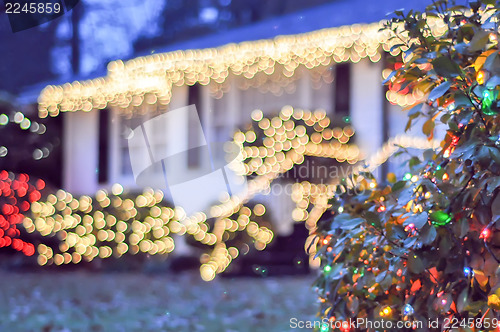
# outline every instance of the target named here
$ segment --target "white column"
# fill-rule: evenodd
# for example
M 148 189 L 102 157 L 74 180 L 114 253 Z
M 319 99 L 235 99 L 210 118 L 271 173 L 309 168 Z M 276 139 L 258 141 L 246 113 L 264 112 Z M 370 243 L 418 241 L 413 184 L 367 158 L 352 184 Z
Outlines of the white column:
M 242 113 L 242 107 L 240 99 L 240 92 L 235 80 L 238 78 L 233 77 L 227 79 L 231 79 L 231 85 L 230 89 L 227 93 L 227 111 L 227 117 L 225 125 L 228 131 L 228 134 L 231 135 L 236 128 L 241 125 L 240 120 L 247 115 Z M 249 110 L 248 116 L 249 114 L 254 110 Z
M 169 110 L 174 110 L 183 107 L 188 106 L 188 96 L 189 90 L 188 86 L 184 85 L 179 87 L 175 85 L 172 90 L 172 98 L 169 106 Z M 174 241 L 175 245 L 175 249 L 172 254 L 175 256 L 190 256 L 193 252 L 193 248 L 186 242 L 186 237 L 177 234 L 173 234 L 172 237 Z M 170 135 L 166 139 L 170 142 L 177 144 L 187 144 L 188 140 L 187 136 L 183 137 L 180 135 Z M 175 126 L 179 126 L 179 123 L 173 123 L 173 127 L 171 128 L 171 132 L 175 132 Z M 186 159 L 181 161 L 176 161 L 184 164 L 182 165 L 187 165 L 187 153 L 186 155 Z M 187 126 L 187 118 L 185 123 L 180 126 Z M 190 172 L 187 168 L 183 171 Z M 187 130 L 183 131 L 187 134 Z M 167 163 L 166 167 L 170 167 Z M 202 121 L 204 119 L 199 119 Z
M 213 110 L 213 100 L 210 95 L 210 91 L 209 86 L 202 86 L 201 99 L 201 105 L 202 109 L 198 111 L 203 115 L 201 117 L 202 127 L 207 143 L 211 143 L 214 142 L 214 137 L 212 128 Z M 202 158 L 203 163 L 206 159 L 207 158 Z
M 90 112 L 76 111 L 78 112 L 66 112 L 63 116 L 64 127 L 63 134 L 64 138 L 63 147 L 63 158 L 64 162 L 63 175 L 63 188 L 74 194 L 94 194 L 98 188 L 97 178 L 98 156 L 98 139 L 99 135 L 98 128 L 98 111 L 94 110 Z
M 311 110 L 312 104 L 312 88 L 310 80 L 310 75 L 308 70 L 302 70 L 298 85 L 298 92 L 300 95 L 300 107 L 305 108 L 303 109 Z
M 351 119 L 353 127 L 356 131 L 355 140 L 357 144 L 366 158 L 377 152 L 382 145 L 383 135 L 382 117 L 383 107 L 383 87 L 381 82 L 382 62 L 372 63 L 367 59 L 363 59 L 358 63 L 351 66 L 351 94 L 350 98 L 351 102 Z
M 119 109 L 117 108 L 110 108 L 110 116 L 111 120 L 110 127 L 110 144 L 109 148 L 110 158 L 110 175 L 109 179 L 111 184 L 116 183 L 120 183 L 121 171 L 121 151 L 120 142 L 122 133 L 120 132 L 121 128 Z
M 188 106 L 188 100 L 189 88 L 186 84 L 182 86 L 172 86 L 172 97 L 168 107 L 168 111 L 175 110 L 182 107 Z M 173 141 L 170 139 L 174 139 L 173 132 L 165 133 L 166 138 L 167 142 L 174 142 L 179 142 L 179 144 L 187 144 L 188 141 L 187 130 L 185 130 L 185 136 L 181 135 L 175 138 L 175 140 Z M 187 154 L 182 162 L 187 166 Z M 180 124 L 171 124 L 176 127 Z M 176 132 L 175 128 L 171 128 Z

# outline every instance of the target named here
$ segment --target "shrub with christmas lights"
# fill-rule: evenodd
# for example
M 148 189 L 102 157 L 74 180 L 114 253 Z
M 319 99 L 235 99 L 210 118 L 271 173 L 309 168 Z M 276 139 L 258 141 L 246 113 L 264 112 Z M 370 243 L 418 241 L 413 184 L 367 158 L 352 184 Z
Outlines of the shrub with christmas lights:
M 440 150 L 425 150 L 422 156 L 409 157 L 407 173 L 399 180 L 392 174 L 375 186 L 373 175 L 366 173 L 355 174 L 340 187 L 341 193 L 331 200 L 331 206 L 318 223 L 316 249 L 321 261 L 322 272 L 316 283 L 321 303 L 320 315 L 333 323 L 323 324 L 322 330 L 327 331 L 350 319 L 363 318 L 373 321 L 423 321 L 422 330 L 429 330 L 428 322 L 438 320 L 440 329 L 456 329 L 466 331 L 490 330 L 497 327 L 500 311 L 500 153 L 499 120 L 500 60 L 498 44 L 498 18 L 500 10 L 493 0 L 470 2 L 468 7 L 451 5 L 448 1 L 436 1 L 423 12 L 396 13 L 386 26 L 401 43 L 403 64 L 386 79 L 393 84 L 401 81 L 400 88 L 423 92 L 427 97 L 413 105 L 409 111 L 408 129 L 416 118 L 426 118 L 422 130 L 431 140 L 436 121 L 443 122 L 447 131 Z M 352 196 L 352 186 L 364 190 L 363 194 Z M 436 25 L 445 27 L 442 34 L 429 27 Z
M 5 247 L 11 247 L 16 250 L 21 252 L 28 256 L 34 255 L 35 250 L 33 244 L 23 241 L 20 237 L 21 233 L 17 226 L 22 223 L 24 218 L 24 214 L 29 212 L 31 204 L 39 200 L 41 196 L 40 191 L 46 186 L 43 180 L 37 180 L 34 184 L 30 183 L 28 174 L 20 174 L 16 175 L 12 173 L 2 170 L 0 173 L 0 204 L 1 208 L 0 215 L 0 248 Z

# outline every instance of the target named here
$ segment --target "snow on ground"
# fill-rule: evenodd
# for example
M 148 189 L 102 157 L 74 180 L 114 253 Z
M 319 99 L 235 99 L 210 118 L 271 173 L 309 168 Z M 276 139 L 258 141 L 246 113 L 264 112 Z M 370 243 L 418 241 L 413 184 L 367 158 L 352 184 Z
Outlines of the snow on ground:
M 316 312 L 316 298 L 311 288 L 314 277 L 251 278 L 218 279 L 204 283 L 197 273 L 185 273 L 173 275 L 149 275 L 143 274 L 72 272 L 16 273 L 0 272 L 0 331 L 103 331 L 107 332 L 122 331 L 154 331 L 263 332 L 304 331 L 290 328 L 290 319 L 313 320 Z

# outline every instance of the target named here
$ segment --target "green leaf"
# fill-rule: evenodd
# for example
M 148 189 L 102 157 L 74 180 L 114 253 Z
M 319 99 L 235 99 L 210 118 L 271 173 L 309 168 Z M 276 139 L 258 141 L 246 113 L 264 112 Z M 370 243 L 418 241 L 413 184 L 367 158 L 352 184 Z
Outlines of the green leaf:
M 379 283 L 387 276 L 388 272 L 387 270 L 385 271 L 383 271 L 378 274 L 375 279 L 376 282 Z
M 452 240 L 445 236 L 442 236 L 440 241 L 439 244 L 439 255 L 444 258 L 448 258 L 449 252 L 450 254 L 451 241 Z
M 368 212 L 365 212 L 364 218 L 373 226 L 377 228 L 380 228 L 381 226 L 381 222 L 378 214 L 370 211 L 366 211 Z
M 336 263 L 331 265 L 331 269 L 328 273 L 328 276 L 333 280 L 340 279 L 342 276 L 343 275 L 339 273 L 343 270 L 343 264 L 339 263 Z
M 463 106 L 468 107 L 473 106 L 469 98 L 465 95 L 461 93 L 457 93 L 456 95 L 455 93 L 455 98 L 454 102 L 456 107 Z
M 423 153 L 424 160 L 430 161 L 431 160 L 432 160 L 435 154 L 434 150 L 432 149 L 426 149 Z
M 422 261 L 419 257 L 414 254 L 410 253 L 409 257 L 408 258 L 408 267 L 410 271 L 416 274 L 418 274 L 422 273 L 425 269 L 424 265 Z
M 408 218 L 407 218 L 404 223 L 404 226 L 406 226 L 410 224 L 414 224 L 417 229 L 420 229 L 425 226 L 424 225 L 428 224 L 428 216 L 427 212 L 423 212 Z
M 500 85 L 500 76 L 496 75 L 492 77 L 486 82 L 486 87 L 489 88 L 495 88 Z
M 415 156 L 413 157 L 409 160 L 409 164 L 410 168 L 414 168 L 413 167 L 420 164 L 421 162 L 419 158 Z
M 455 51 L 461 54 L 462 54 L 466 53 L 468 44 L 467 46 L 465 43 L 458 43 L 454 45 L 454 47 Z
M 488 182 L 488 190 L 491 194 L 495 189 L 496 191 L 496 188 L 500 187 L 500 176 L 492 176 L 494 177 L 490 177 L 487 182 Z
M 334 218 L 334 223 L 332 223 L 332 227 L 335 225 L 341 229 L 346 230 L 351 230 L 357 227 L 362 223 L 365 221 L 361 218 L 354 218 L 351 216 L 347 214 L 341 214 Z
M 464 238 L 467 234 L 469 230 L 469 221 L 465 219 L 461 219 L 457 221 L 455 225 L 454 225 L 456 230 L 458 230 L 458 237 L 460 238 Z
M 475 52 L 481 50 L 485 47 L 489 40 L 489 34 L 488 32 L 481 29 L 476 29 L 476 30 L 472 39 L 470 43 L 469 44 L 469 51 Z
M 443 116 L 441 116 L 440 120 L 443 124 L 447 124 L 451 117 L 451 114 L 450 113 L 447 113 L 443 114 Z
M 496 72 L 500 63 L 500 60 L 498 56 L 498 52 L 493 52 L 492 54 L 488 55 L 482 67 L 482 69 L 484 69 L 491 72 Z
M 434 70 L 439 76 L 448 77 L 448 78 L 453 77 L 460 75 L 460 69 L 458 65 L 447 57 L 445 56 L 440 56 L 433 60 L 432 63 Z
M 473 301 L 475 302 L 468 301 L 463 310 L 465 311 L 478 312 L 482 310 L 485 303 L 483 302 L 485 301 Z M 477 285 L 477 283 L 478 282 L 474 281 L 474 288 L 479 292 L 483 293 Z
M 392 192 L 396 192 L 400 190 L 405 187 L 405 186 L 407 182 L 405 181 L 399 181 L 395 183 L 392 187 Z
M 492 220 L 494 220 L 500 217 L 500 194 L 497 194 L 497 195 L 494 200 L 491 208 L 492 218 Z M 500 179 L 500 177 L 497 177 L 497 180 Z M 498 220 L 497 223 L 498 225 Z
M 461 5 L 456 5 L 451 7 L 450 8 L 449 6 L 448 11 L 459 11 L 468 10 L 469 8 L 465 6 Z
M 379 282 L 380 285 L 383 290 L 388 290 L 393 283 L 393 279 L 390 273 L 387 273 L 384 278 L 380 281 Z
M 422 131 L 427 137 L 430 137 L 433 133 L 433 129 L 434 131 L 435 124 L 432 118 L 430 118 L 423 124 Z
M 404 15 L 403 10 L 405 9 L 400 9 L 396 10 L 389 14 L 389 15 L 393 15 L 400 16 L 404 18 Z
M 359 300 L 357 296 L 351 296 L 347 302 L 347 306 L 350 311 L 352 315 L 356 316 L 358 313 L 359 304 Z
M 459 130 L 458 126 L 455 122 L 452 121 L 448 122 L 448 124 L 449 128 L 453 131 L 457 131 Z
M 412 125 L 412 119 L 410 116 L 405 127 L 405 132 L 406 132 L 411 129 Z
M 414 247 L 418 240 L 418 238 L 416 237 L 407 237 L 403 242 L 403 246 L 407 248 L 410 248 Z
M 433 226 L 426 224 L 428 225 L 424 225 L 419 236 L 423 244 L 429 245 L 430 244 L 436 239 L 437 233 L 436 228 Z
M 490 154 L 490 148 L 486 146 L 482 146 L 476 153 L 477 160 L 481 166 L 485 167 L 486 168 L 490 166 L 491 160 L 493 156 L 494 155 Z
M 430 99 L 428 100 L 434 101 L 439 98 L 443 96 L 449 89 L 451 86 L 451 81 L 447 81 L 443 83 L 434 88 L 429 94 L 428 98 Z
M 498 148 L 490 147 L 488 147 L 489 153 L 492 159 L 498 164 L 500 164 L 500 152 Z
M 404 205 L 410 201 L 412 199 L 413 195 L 413 191 L 409 189 L 405 190 L 402 190 L 399 194 L 398 198 L 398 202 L 402 205 Z
M 469 295 L 469 291 L 468 287 L 466 288 L 464 288 L 457 298 L 457 305 L 456 305 L 458 312 L 463 312 L 465 308 L 467 305 Z
M 414 116 L 420 113 L 421 110 L 423 105 L 424 104 L 420 103 L 416 105 L 409 109 L 408 114 L 408 116 Z

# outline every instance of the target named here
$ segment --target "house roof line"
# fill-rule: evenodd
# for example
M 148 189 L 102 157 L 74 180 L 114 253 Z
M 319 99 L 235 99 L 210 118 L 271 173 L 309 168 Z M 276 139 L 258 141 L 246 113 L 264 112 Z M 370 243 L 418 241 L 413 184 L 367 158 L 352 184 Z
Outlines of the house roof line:
M 170 102 L 172 86 L 200 84 L 206 85 L 213 81 L 220 84 L 231 74 L 251 79 L 257 74 L 268 73 L 291 76 L 300 65 L 309 69 L 341 62 L 350 61 L 356 62 L 366 57 L 375 62 L 380 59 L 379 45 L 383 45 L 383 50 L 388 51 L 395 42 L 390 40 L 387 32 L 380 32 L 381 22 L 377 23 L 337 27 L 295 35 L 278 36 L 272 39 L 229 44 L 220 47 L 194 50 L 176 51 L 139 57 L 125 62 L 119 60 L 109 63 L 107 76 L 85 81 L 77 81 L 60 85 L 49 85 L 42 90 L 38 99 L 40 117 L 56 116 L 61 112 L 70 111 L 100 109 L 110 106 L 125 108 L 138 106 L 144 103 L 166 105 Z M 274 69 L 279 65 L 284 68 L 278 73 Z
M 401 6 L 400 0 L 379 0 L 375 1 L 357 0 L 332 0 L 328 3 L 291 12 L 280 16 L 270 17 L 260 21 L 209 34 L 175 42 L 162 46 L 158 46 L 153 50 L 139 52 L 121 60 L 127 60 L 156 53 L 165 53 L 180 50 L 213 48 L 228 44 L 274 38 L 279 35 L 291 35 L 346 25 L 370 23 L 379 21 L 387 17 L 387 13 Z M 25 87 L 18 97 L 18 101 L 22 104 L 31 104 L 36 102 L 41 90 L 49 85 L 61 85 L 67 82 L 84 81 L 106 76 L 107 70 L 101 67 L 94 72 L 66 77 L 60 77 L 50 80 L 41 82 Z M 404 6 L 422 10 L 425 5 L 421 0 L 407 0 Z
M 38 99 L 40 117 L 56 116 L 61 112 L 100 109 L 108 107 L 118 107 L 133 113 L 136 107 L 150 105 L 163 107 L 169 104 L 174 86 L 201 84 L 223 84 L 230 74 L 248 79 L 260 76 L 290 78 L 298 68 L 313 69 L 347 61 L 357 62 L 364 58 L 368 58 L 375 63 L 380 60 L 382 50 L 396 56 L 401 51 L 399 47 L 392 48 L 398 41 L 390 38 L 390 32 L 386 30 L 380 31 L 385 20 L 374 23 L 347 25 L 291 35 L 281 35 L 268 39 L 231 43 L 216 47 L 197 49 L 179 50 L 137 57 L 127 61 L 117 60 L 109 63 L 106 76 L 59 85 L 48 85 L 41 92 Z M 446 28 L 444 23 L 436 21 L 434 25 L 438 32 Z

